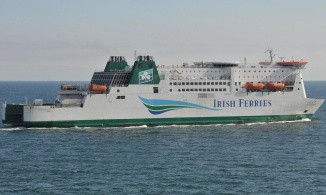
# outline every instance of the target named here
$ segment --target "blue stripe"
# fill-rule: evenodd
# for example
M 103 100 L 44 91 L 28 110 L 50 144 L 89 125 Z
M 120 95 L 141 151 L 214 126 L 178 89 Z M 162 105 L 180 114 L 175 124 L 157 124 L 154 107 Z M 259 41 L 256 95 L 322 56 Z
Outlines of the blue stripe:
M 168 111 L 174 110 L 176 109 L 168 109 L 160 111 L 156 111 L 148 109 L 150 113 L 156 115 L 164 113 Z
M 181 101 L 171 100 L 153 99 L 146 99 L 140 96 L 138 96 L 140 100 L 146 104 L 154 106 L 190 106 L 200 108 L 202 108 L 215 111 L 221 110 L 223 109 L 216 109 L 210 108 L 196 104 Z

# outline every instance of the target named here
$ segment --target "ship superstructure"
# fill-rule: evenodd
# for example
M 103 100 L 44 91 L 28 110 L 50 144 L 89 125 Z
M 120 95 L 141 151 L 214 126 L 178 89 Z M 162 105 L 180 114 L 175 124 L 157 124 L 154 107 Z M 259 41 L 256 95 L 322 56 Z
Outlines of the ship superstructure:
M 191 65 L 187 64 L 167 66 L 156 64 L 151 56 L 138 56 L 133 66 L 129 66 L 123 56 L 112 56 L 103 71 L 94 73 L 89 85 L 85 87 L 63 84 L 54 104 L 43 104 L 42 100 L 35 100 L 34 104 L 3 104 L 3 123 L 19 126 L 56 126 L 60 127 L 83 126 L 115 126 L 148 125 L 195 124 L 249 123 L 262 121 L 297 120 L 305 118 L 311 118 L 325 100 L 319 99 L 307 98 L 305 91 L 303 79 L 300 71 L 308 63 L 304 61 L 275 62 L 275 56 L 269 48 L 270 60 L 253 65 L 242 64 L 238 62 L 195 62 Z

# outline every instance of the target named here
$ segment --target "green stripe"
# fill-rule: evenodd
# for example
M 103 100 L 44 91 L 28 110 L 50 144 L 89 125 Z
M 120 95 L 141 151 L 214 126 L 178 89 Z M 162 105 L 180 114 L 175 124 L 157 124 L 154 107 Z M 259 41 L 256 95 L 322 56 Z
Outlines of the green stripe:
M 68 121 L 56 121 L 34 122 L 12 123 L 9 121 L 6 122 L 10 124 L 17 126 L 36 127 L 72 127 L 76 126 L 81 127 L 104 127 L 132 126 L 149 125 L 147 126 L 166 125 L 173 125 L 171 124 L 180 125 L 193 125 L 216 124 L 236 124 L 249 123 L 262 122 L 283 121 L 300 120 L 306 118 L 311 118 L 313 114 L 304 114 L 300 115 L 280 115 L 258 116 L 245 116 L 223 117 L 198 117 L 176 118 L 154 118 L 132 119 L 118 119 L 96 120 L 90 120 Z M 3 123 L 6 123 L 4 120 Z
M 181 108 L 195 108 L 197 107 L 182 106 L 154 106 L 143 103 L 148 109 L 153 110 L 162 110 L 174 108 L 178 109 Z

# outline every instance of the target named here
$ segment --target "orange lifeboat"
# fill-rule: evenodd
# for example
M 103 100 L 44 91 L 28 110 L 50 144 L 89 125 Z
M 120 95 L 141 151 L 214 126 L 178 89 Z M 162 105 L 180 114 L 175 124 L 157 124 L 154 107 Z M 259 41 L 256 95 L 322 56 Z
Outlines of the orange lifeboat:
M 271 62 L 263 61 L 265 62 L 259 62 L 260 65 L 271 65 Z
M 276 83 L 268 82 L 266 87 L 268 88 L 266 89 L 280 90 L 284 89 L 285 85 L 284 83 Z
M 283 62 L 277 62 L 278 65 L 285 66 L 298 66 L 305 65 L 309 62 L 305 61 L 293 61 L 287 62 L 281 61 Z
M 246 83 L 246 86 L 245 86 L 247 90 L 259 90 L 263 89 L 264 85 L 263 83 L 248 83 L 250 82 Z
M 293 85 L 293 83 L 289 82 L 285 82 L 285 84 L 284 82 L 285 86 Z
M 90 84 L 89 89 L 92 91 L 106 91 L 107 89 L 107 85 L 102 85 Z
M 77 83 L 76 85 L 71 85 L 67 84 L 63 83 L 65 84 L 61 84 L 60 89 L 63 90 L 76 90 L 78 87 Z

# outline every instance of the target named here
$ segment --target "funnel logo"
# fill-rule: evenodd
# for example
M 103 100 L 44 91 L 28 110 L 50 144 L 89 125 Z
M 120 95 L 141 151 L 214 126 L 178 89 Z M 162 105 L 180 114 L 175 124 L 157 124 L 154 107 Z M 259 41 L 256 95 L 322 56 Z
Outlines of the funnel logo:
M 139 72 L 139 84 L 145 83 L 153 80 L 153 69 L 148 69 L 150 70 L 146 70 Z

